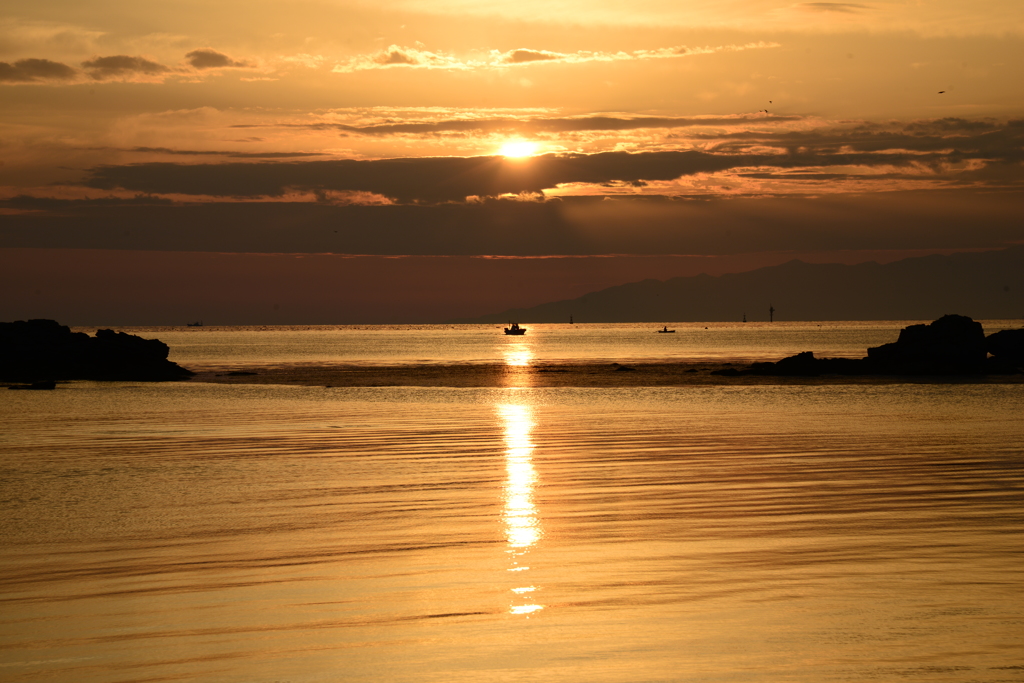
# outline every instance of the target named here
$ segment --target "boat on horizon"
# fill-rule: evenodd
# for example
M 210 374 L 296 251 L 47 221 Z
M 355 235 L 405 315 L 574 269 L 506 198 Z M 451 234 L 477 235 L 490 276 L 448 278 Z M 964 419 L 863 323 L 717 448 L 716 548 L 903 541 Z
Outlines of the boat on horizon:
M 202 327 L 204 322 L 200 321 L 196 321 L 198 322 L 191 323 L 187 323 L 186 326 L 189 327 Z
M 668 329 L 667 326 L 664 326 L 663 329 L 657 330 L 658 333 L 674 333 L 677 331 L 674 329 Z
M 511 323 L 509 327 L 504 328 L 504 334 L 509 335 L 524 335 L 528 328 L 520 327 L 518 323 Z

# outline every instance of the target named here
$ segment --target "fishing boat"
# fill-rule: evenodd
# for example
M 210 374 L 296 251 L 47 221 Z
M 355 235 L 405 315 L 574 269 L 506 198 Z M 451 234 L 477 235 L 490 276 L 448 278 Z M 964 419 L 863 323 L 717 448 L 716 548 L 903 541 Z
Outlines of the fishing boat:
M 674 329 L 668 329 L 666 325 L 662 330 L 657 330 L 658 333 L 674 333 L 677 331 Z
M 509 335 L 524 335 L 528 328 L 521 327 L 516 323 L 511 323 L 509 327 L 504 328 L 504 334 Z

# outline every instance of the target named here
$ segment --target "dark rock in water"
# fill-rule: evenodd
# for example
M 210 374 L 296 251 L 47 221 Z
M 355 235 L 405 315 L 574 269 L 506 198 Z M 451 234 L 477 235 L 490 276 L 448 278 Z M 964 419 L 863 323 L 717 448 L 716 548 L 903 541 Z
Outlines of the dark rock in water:
M 896 342 L 868 349 L 868 361 L 875 371 L 887 374 L 930 374 L 941 375 L 978 373 L 983 372 L 987 355 L 985 335 L 981 324 L 966 316 L 946 315 L 931 323 L 914 325 L 903 329 Z
M 0 323 L 0 380 L 22 382 L 80 379 L 136 381 L 160 381 L 185 379 L 195 374 L 166 359 L 170 349 L 162 342 L 106 329 L 98 330 L 94 338 L 84 333 L 72 333 L 69 328 L 51 320 L 35 320 Z
M 1024 363 L 1024 328 L 1012 330 L 1002 330 L 986 337 L 986 350 L 996 359 L 1019 363 Z
M 865 374 L 867 369 L 862 360 L 839 358 L 816 358 L 812 352 L 807 351 L 783 359 L 777 362 L 755 362 L 744 371 L 717 371 L 712 374 L 733 375 L 801 376 L 815 376 L 832 374 L 837 375 L 854 375 Z
M 803 352 L 776 362 L 757 362 L 742 370 L 718 370 L 711 374 L 730 376 L 745 375 L 788 376 L 847 375 L 954 375 L 989 373 L 1010 374 L 1024 371 L 1024 330 L 1012 330 L 995 333 L 986 339 L 982 326 L 967 316 L 947 315 L 929 324 L 912 325 L 903 329 L 896 342 L 868 349 L 868 357 L 861 359 L 827 358 L 817 360 L 811 352 Z M 994 358 L 986 358 L 991 352 Z
M 814 356 L 812 352 L 806 351 L 783 359 L 775 363 L 762 364 L 756 363 L 750 368 L 756 374 L 759 369 L 766 370 L 770 368 L 758 366 L 771 365 L 772 374 L 778 375 L 801 376 L 811 376 L 821 374 L 820 363 Z

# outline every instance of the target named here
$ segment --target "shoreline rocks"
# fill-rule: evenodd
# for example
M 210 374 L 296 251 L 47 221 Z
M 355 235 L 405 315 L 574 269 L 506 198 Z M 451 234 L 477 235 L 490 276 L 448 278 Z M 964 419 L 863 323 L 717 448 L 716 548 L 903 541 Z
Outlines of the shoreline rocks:
M 911 325 L 902 330 L 896 342 L 867 349 L 867 357 L 861 359 L 815 358 L 812 352 L 806 351 L 775 362 L 754 363 L 745 369 L 723 369 L 711 373 L 726 376 L 753 375 L 784 376 L 853 375 L 905 375 L 909 376 L 938 375 L 946 376 L 996 374 L 1015 374 L 1024 372 L 1024 330 L 1005 330 L 986 337 L 980 323 L 961 315 L 947 315 L 928 324 Z
M 98 330 L 93 338 L 82 332 L 72 333 L 68 327 L 47 319 L 0 323 L 0 381 L 35 384 L 60 380 L 82 379 L 108 381 L 169 381 L 186 379 L 195 374 L 168 360 L 169 347 L 161 341 L 106 329 Z

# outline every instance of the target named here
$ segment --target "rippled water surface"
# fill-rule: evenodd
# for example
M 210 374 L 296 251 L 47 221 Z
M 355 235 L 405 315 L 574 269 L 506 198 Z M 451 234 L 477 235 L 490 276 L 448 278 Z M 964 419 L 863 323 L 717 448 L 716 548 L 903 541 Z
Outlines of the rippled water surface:
M 609 681 L 1024 681 L 1024 386 L 1012 385 L 766 386 L 603 389 L 411 389 L 76 382 L 52 392 L 4 392 L 0 399 L 0 679 L 7 681 Z

